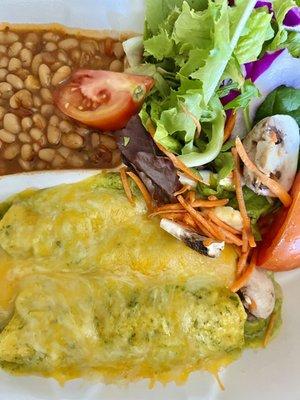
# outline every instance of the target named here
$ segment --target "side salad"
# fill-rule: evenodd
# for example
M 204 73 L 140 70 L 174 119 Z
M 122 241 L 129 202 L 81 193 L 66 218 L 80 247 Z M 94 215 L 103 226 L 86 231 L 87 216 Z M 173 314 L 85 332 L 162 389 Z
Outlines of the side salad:
M 127 61 L 126 73 L 115 73 L 104 71 L 78 71 L 55 92 L 56 104 L 66 115 L 99 129 L 115 131 L 124 164 L 119 171 L 129 200 L 134 201 L 129 176 L 144 196 L 151 217 L 160 216 L 162 228 L 197 251 L 211 257 L 217 257 L 227 243 L 235 247 L 238 255 L 237 277 L 231 288 L 234 292 L 256 286 L 256 265 L 271 270 L 285 270 L 300 267 L 300 174 L 298 170 L 300 111 L 300 0 L 257 1 L 253 0 L 146 0 L 145 35 L 128 39 L 124 44 Z M 246 306 L 254 316 L 268 318 L 274 307 L 274 296 L 270 294 L 268 312 L 255 311 L 255 302 L 244 296 Z

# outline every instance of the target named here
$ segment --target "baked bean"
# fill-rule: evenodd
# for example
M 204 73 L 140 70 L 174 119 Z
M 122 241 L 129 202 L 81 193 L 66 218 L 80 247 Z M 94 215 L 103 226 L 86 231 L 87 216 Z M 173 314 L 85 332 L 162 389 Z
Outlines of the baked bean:
M 26 89 L 28 89 L 30 91 L 35 91 L 40 89 L 41 87 L 39 80 L 34 76 L 33 75 L 29 75 L 25 80 L 24 84 L 25 84 Z
M 51 91 L 47 88 L 42 88 L 40 92 L 41 95 L 43 100 L 47 103 L 52 103 L 53 100 Z
M 22 64 L 20 60 L 18 58 L 12 57 L 14 58 L 11 58 L 8 64 L 8 70 L 11 72 L 13 72 L 21 68 L 22 68 Z
M 0 120 L 2 120 L 6 112 L 6 109 L 2 106 L 0 106 Z
M 29 68 L 32 62 L 33 56 L 32 51 L 26 48 L 23 48 L 20 52 L 20 59 L 24 67 Z
M 56 62 L 50 65 L 50 67 L 51 71 L 56 72 L 61 66 L 62 68 L 62 62 L 58 61 L 56 61 Z
M 60 62 L 67 64 L 69 63 L 69 59 L 67 54 L 64 50 L 60 50 L 57 54 L 57 57 Z
M 60 129 L 62 133 L 67 133 L 71 131 L 73 127 L 73 125 L 69 122 L 66 120 L 64 120 L 59 123 L 59 129 Z
M 87 128 L 82 126 L 80 126 L 76 128 L 77 133 L 81 135 L 81 136 L 85 136 L 89 134 L 90 133 L 90 129 Z
M 7 143 L 11 143 L 15 142 L 16 138 L 16 136 L 10 132 L 4 129 L 0 129 L 0 138 L 3 142 Z
M 47 64 L 41 64 L 39 67 L 38 73 L 41 84 L 44 87 L 49 87 L 51 82 L 51 71 Z
M 116 166 L 120 165 L 122 160 L 121 159 L 121 154 L 119 150 L 117 149 L 112 152 L 111 164 L 114 166 Z
M 11 84 L 6 82 L 1 82 L 0 85 L 0 94 L 2 94 L 6 92 L 11 92 L 12 90 L 13 89 Z
M 113 46 L 113 52 L 115 56 L 119 59 L 120 59 L 124 56 L 125 52 L 124 51 L 123 44 L 120 42 L 116 42 Z
M 58 126 L 59 122 L 59 118 L 55 115 L 52 115 L 49 120 L 49 124 L 53 126 Z
M 43 34 L 43 39 L 46 41 L 57 42 L 60 40 L 60 36 L 57 33 L 53 32 L 47 32 Z
M 91 55 L 94 55 L 98 50 L 98 44 L 95 40 L 91 39 L 85 39 L 80 42 L 80 46 L 83 52 L 85 52 Z
M 68 133 L 63 135 L 61 140 L 63 145 L 72 149 L 77 149 L 82 147 L 84 143 L 84 142 L 83 138 L 79 135 L 75 133 Z
M 39 158 L 44 161 L 49 162 L 51 162 L 53 160 L 56 153 L 55 149 L 49 148 L 43 148 L 45 149 L 41 149 L 38 153 Z
M 47 44 L 46 42 L 45 49 L 46 51 L 51 52 L 55 51 L 57 49 L 57 45 L 56 44 L 52 42 L 48 42 Z
M 67 159 L 67 157 L 71 154 L 71 150 L 69 148 L 62 146 L 57 149 L 57 150 L 60 155 L 66 159 Z
M 52 78 L 52 80 L 51 82 L 54 87 L 66 79 L 71 73 L 71 68 L 68 66 L 62 66 L 55 72 Z
M 32 160 L 33 156 L 34 156 L 34 152 L 32 146 L 29 144 L 23 144 L 21 148 L 21 156 L 23 160 L 28 161 Z
M 38 153 L 41 148 L 41 145 L 38 143 L 33 143 L 32 147 L 34 152 L 37 153 Z
M 14 134 L 16 134 L 20 133 L 21 129 L 21 127 L 19 119 L 15 114 L 11 113 L 8 113 L 4 115 L 3 120 L 3 125 L 4 129 Z
M 114 138 L 110 136 L 102 134 L 101 136 L 100 134 L 100 144 L 105 146 L 105 147 L 110 150 L 114 150 L 118 147 L 117 146 L 116 142 Z
M 20 145 L 17 143 L 13 143 L 11 144 L 10 144 L 4 149 L 3 154 L 2 152 L 4 158 L 8 160 L 12 160 L 13 159 L 19 154 L 20 150 Z
M 38 113 L 39 114 L 34 114 L 32 118 L 34 123 L 35 123 L 36 127 L 42 130 L 46 129 L 47 123 L 45 119 L 42 115 Z
M 0 68 L 7 68 L 9 63 L 9 58 L 6 56 L 2 54 L 0 54 Z
M 41 107 L 42 103 L 42 99 L 37 95 L 33 95 L 33 104 L 35 108 L 37 108 Z
M 30 171 L 32 168 L 32 164 L 28 161 L 24 161 L 23 159 L 19 158 L 18 160 L 19 164 L 23 170 L 28 171 Z
M 76 153 L 70 153 L 68 157 L 67 158 L 67 163 L 71 166 L 76 168 L 80 168 L 83 167 L 84 163 L 84 161 L 82 157 L 80 157 L 80 155 Z
M 39 68 L 43 61 L 42 56 L 41 54 L 38 54 L 34 56 L 32 60 L 31 67 L 33 74 L 36 75 L 38 74 Z
M 2 44 L 0 44 L 0 53 L 6 54 L 7 50 L 7 47 Z
M 49 118 L 53 115 L 54 111 L 54 106 L 50 104 L 45 104 L 41 106 L 41 114 L 47 118 Z
M 24 81 L 30 74 L 30 73 L 27 69 L 21 68 L 17 70 L 16 69 L 15 74 Z
M 49 125 L 47 131 L 47 138 L 49 143 L 55 145 L 59 143 L 61 138 L 61 131 L 56 127 L 52 125 Z
M 33 123 L 32 119 L 29 117 L 24 117 L 21 121 L 21 125 L 24 131 L 28 130 L 32 127 Z
M 120 72 L 123 71 L 123 63 L 119 60 L 115 60 L 113 61 L 112 61 L 109 67 L 110 71 L 116 72 Z
M 38 140 L 38 144 L 42 147 L 45 147 L 48 143 L 47 144 L 47 139 L 45 135 L 41 135 L 43 136 Z
M 43 136 L 43 132 L 40 129 L 36 128 L 31 128 L 29 134 L 30 132 L 31 137 L 35 140 L 38 141 Z
M 55 63 L 57 61 L 56 57 L 53 53 L 49 52 L 43 52 L 41 53 L 43 62 L 44 63 L 48 65 Z
M 23 88 L 23 81 L 16 75 L 12 74 L 8 74 L 6 77 L 6 81 L 12 85 L 15 89 L 19 90 Z
M 94 132 L 93 132 L 91 136 L 91 143 L 93 148 L 97 148 L 100 144 L 100 138 L 98 133 Z
M 73 38 L 69 38 L 62 40 L 58 43 L 58 47 L 61 49 L 68 51 L 78 46 L 79 43 L 77 39 Z
M 20 107 L 21 106 L 25 108 L 31 108 L 33 105 L 33 99 L 31 94 L 28 90 L 24 89 L 22 89 L 17 92 L 11 97 L 9 102 L 10 106 L 11 107 L 16 109 Z
M 36 165 L 37 169 L 42 170 L 46 169 L 47 164 L 43 161 L 42 160 L 38 160 Z
M 16 57 L 18 55 L 22 48 L 23 47 L 21 42 L 14 42 L 13 45 L 12 43 L 8 49 L 7 53 L 9 57 Z
M 1 68 L 0 71 L 0 81 L 4 80 L 6 76 L 8 73 L 7 69 L 3 68 Z
M 35 32 L 31 32 L 26 35 L 25 42 L 25 47 L 26 47 L 31 50 L 35 50 L 39 41 L 39 37 L 38 36 Z
M 81 55 L 81 51 L 78 49 L 76 48 L 72 50 L 71 53 L 71 58 L 73 62 L 77 63 L 80 59 Z
M 52 162 L 52 166 L 55 168 L 61 168 L 65 165 L 66 161 L 61 155 L 57 154 L 56 154 Z
M 6 45 L 11 44 L 19 40 L 19 36 L 15 33 L 10 31 L 0 31 L 0 44 Z
M 21 132 L 18 137 L 21 143 L 31 143 L 32 139 L 31 138 L 27 133 L 23 132 Z

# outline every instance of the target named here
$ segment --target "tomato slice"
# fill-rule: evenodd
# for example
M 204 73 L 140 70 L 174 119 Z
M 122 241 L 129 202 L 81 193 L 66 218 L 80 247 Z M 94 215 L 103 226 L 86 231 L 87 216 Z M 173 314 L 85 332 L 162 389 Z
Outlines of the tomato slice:
M 146 95 L 154 85 L 154 81 L 151 77 L 106 71 L 84 70 L 79 70 L 72 75 L 68 81 L 60 86 L 54 93 L 54 101 L 56 105 L 62 112 L 70 117 L 87 125 L 103 130 L 115 130 L 123 128 L 131 117 L 138 112 L 144 100 Z
M 275 271 L 291 270 L 300 266 L 300 171 L 295 180 L 291 193 L 293 200 L 292 204 L 288 209 L 282 208 L 275 216 L 271 225 L 268 230 L 267 234 L 263 236 L 263 240 L 258 250 L 258 258 L 257 262 L 260 267 Z

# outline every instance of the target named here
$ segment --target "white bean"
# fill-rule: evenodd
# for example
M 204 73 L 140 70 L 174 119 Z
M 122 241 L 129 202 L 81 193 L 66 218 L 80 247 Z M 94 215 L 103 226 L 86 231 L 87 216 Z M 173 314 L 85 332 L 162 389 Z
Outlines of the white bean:
M 63 40 L 58 43 L 59 48 L 65 50 L 70 50 L 78 46 L 78 40 L 74 38 L 68 38 Z
M 16 138 L 16 136 L 10 132 L 9 132 L 4 129 L 0 129 L 0 138 L 3 142 L 7 143 L 11 143 L 15 142 Z
M 6 113 L 3 119 L 3 128 L 8 131 L 14 134 L 16 134 L 20 133 L 21 129 L 21 126 L 18 118 L 15 114 L 11 113 Z
M 32 118 L 34 123 L 35 123 L 36 127 L 42 130 L 44 130 L 46 127 L 47 123 L 45 119 L 42 115 L 38 113 L 39 114 L 34 114 Z
M 9 58 L 6 56 L 1 55 L 0 58 L 0 68 L 7 68 L 9 63 Z
M 0 120 L 2 120 L 6 112 L 6 109 L 2 106 L 0 106 Z
M 115 56 L 119 59 L 121 59 L 124 55 L 125 54 L 124 51 L 123 44 L 120 42 L 116 42 L 113 46 L 113 52 Z
M 34 153 L 31 145 L 29 144 L 23 144 L 21 148 L 21 156 L 23 160 L 28 161 L 32 160 Z
M 39 41 L 39 37 L 38 37 L 37 33 L 31 32 L 26 35 L 25 41 L 25 45 L 28 49 L 33 50 L 35 49 Z
M 42 103 L 42 99 L 37 95 L 33 95 L 33 103 L 35 108 L 37 108 L 41 107 Z
M 83 167 L 84 163 L 84 161 L 79 155 L 75 153 L 72 153 L 68 156 L 67 161 L 70 165 L 71 166 L 75 168 L 79 168 Z
M 0 71 L 0 81 L 4 80 L 8 72 L 5 68 L 1 68 Z
M 59 122 L 59 118 L 55 115 L 52 115 L 49 120 L 49 124 L 53 126 L 58 126 Z
M 61 147 L 57 149 L 58 153 L 63 157 L 66 159 L 71 153 L 71 150 L 69 148 L 62 146 Z
M 31 93 L 27 90 L 26 89 L 22 89 L 17 92 L 11 97 L 9 102 L 10 106 L 11 107 L 16 109 L 20 107 L 21 106 L 25 108 L 31 108 L 33 105 L 33 101 Z
M 42 55 L 40 54 L 38 54 L 34 56 L 32 60 L 31 66 L 33 74 L 36 75 L 38 74 L 39 67 L 42 63 L 43 62 Z
M 60 40 L 60 36 L 57 33 L 53 32 L 47 32 L 43 34 L 43 39 L 46 41 L 57 42 Z
M 7 53 L 9 57 L 16 57 L 18 55 L 22 48 L 22 43 L 20 42 L 13 42 L 15 43 L 11 44 L 9 48 Z
M 31 138 L 27 133 L 23 132 L 21 132 L 18 137 L 21 143 L 31 143 L 32 139 Z
M 33 124 L 33 122 L 31 118 L 29 117 L 24 117 L 21 121 L 21 123 L 22 129 L 26 131 L 27 130 L 31 128 Z
M 66 162 L 66 161 L 61 155 L 57 154 L 54 158 L 52 162 L 52 166 L 55 168 L 60 168 L 64 166 Z
M 5 45 L 10 44 L 14 42 L 18 41 L 19 37 L 17 34 L 9 31 L 0 31 L 0 44 L 4 44 Z
M 19 164 L 23 170 L 28 171 L 30 171 L 32 168 L 31 163 L 28 161 L 24 161 L 23 159 L 19 158 L 18 160 Z
M 50 104 L 45 104 L 41 106 L 41 114 L 47 118 L 51 117 L 53 115 L 54 111 L 54 106 Z
M 113 61 L 112 61 L 109 67 L 109 70 L 115 72 L 119 72 L 123 71 L 123 63 L 119 60 L 115 60 Z
M 53 159 L 56 153 L 55 149 L 49 148 L 43 148 L 45 149 L 41 149 L 38 154 L 40 159 L 47 162 L 51 162 Z
M 23 88 L 23 82 L 17 75 L 13 74 L 8 74 L 6 77 L 6 81 L 12 85 L 15 89 L 19 90 Z
M 47 138 L 49 143 L 52 144 L 56 145 L 57 144 L 60 142 L 61 135 L 61 131 L 56 127 L 52 125 L 49 125 L 47 131 Z
M 51 71 L 47 64 L 41 64 L 39 67 L 38 73 L 41 84 L 43 87 L 47 87 L 50 86 L 51 78 Z
M 24 84 L 25 84 L 26 89 L 31 90 L 29 91 L 39 90 L 41 87 L 39 80 L 34 76 L 33 75 L 29 75 L 25 80 Z
M 42 88 L 40 92 L 41 95 L 43 100 L 47 103 L 52 103 L 53 101 L 52 95 L 51 91 L 47 88 Z
M 7 146 L 3 152 L 3 157 L 8 160 L 12 160 L 13 159 L 18 155 L 20 151 L 20 147 L 18 143 L 12 143 Z
M 12 58 L 11 58 L 8 64 L 8 70 L 11 72 L 17 71 L 18 69 L 22 68 L 22 64 L 20 60 L 14 57 Z
M 62 133 L 67 133 L 71 131 L 73 127 L 71 123 L 66 120 L 64 120 L 59 123 L 59 129 L 60 129 Z
M 62 143 L 63 145 L 72 149 L 77 149 L 82 147 L 84 143 L 83 138 L 79 135 L 75 133 L 67 133 L 62 136 Z
M 43 133 L 40 129 L 36 128 L 31 128 L 30 130 L 30 134 L 33 139 L 37 141 L 40 140 L 43 135 Z
M 23 48 L 20 52 L 20 59 L 24 67 L 28 68 L 31 64 L 32 63 L 33 55 L 31 51 L 32 50 L 26 49 L 28 48 Z
M 57 45 L 55 43 L 51 42 L 47 42 L 45 45 L 45 50 L 48 52 L 52 52 L 56 50 L 57 49 Z
M 57 85 L 66 79 L 71 73 L 71 68 L 68 66 L 61 66 L 54 74 L 52 80 L 52 85 L 55 86 Z

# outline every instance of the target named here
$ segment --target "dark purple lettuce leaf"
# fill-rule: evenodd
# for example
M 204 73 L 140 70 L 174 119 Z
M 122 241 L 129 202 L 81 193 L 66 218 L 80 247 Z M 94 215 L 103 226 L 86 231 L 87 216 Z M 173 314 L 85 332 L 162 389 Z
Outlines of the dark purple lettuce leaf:
M 173 193 L 179 190 L 182 186 L 180 183 L 176 170 L 172 162 L 159 150 L 151 136 L 144 127 L 138 115 L 134 115 L 129 121 L 125 128 L 114 133 L 117 138 L 117 142 L 123 158 L 123 162 L 133 170 L 141 179 L 147 188 L 155 202 L 159 205 L 176 201 Z

